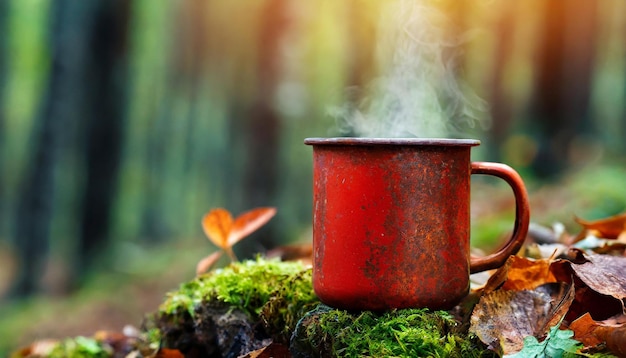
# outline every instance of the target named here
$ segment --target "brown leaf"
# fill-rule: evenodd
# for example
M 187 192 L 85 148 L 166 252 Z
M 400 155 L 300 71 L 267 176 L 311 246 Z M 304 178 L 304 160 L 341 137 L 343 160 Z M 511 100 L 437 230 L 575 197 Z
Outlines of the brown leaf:
M 622 234 L 622 236 L 626 235 L 626 213 L 622 213 L 614 216 L 603 219 L 592 221 L 586 221 L 575 216 L 575 220 L 587 230 L 589 230 L 593 234 L 598 237 L 609 239 L 618 239 Z
M 594 334 L 598 326 L 598 322 L 594 321 L 589 313 L 587 313 L 580 317 L 570 324 L 568 328 L 574 332 L 574 338 L 585 345 L 585 347 L 592 347 L 598 345 L 604 341 L 600 339 Z
M 609 327 L 601 326 L 597 329 L 597 335 L 603 338 L 606 343 L 607 348 L 614 354 L 620 357 L 626 357 L 626 326 L 622 325 L 622 326 L 613 328 Z
M 577 264 L 567 260 L 560 259 L 551 264 L 550 269 L 558 281 L 572 283 L 575 288 L 575 298 L 567 314 L 565 319 L 569 321 L 573 321 L 587 312 L 597 319 L 604 319 L 614 315 L 622 311 L 623 306 L 621 301 L 611 296 L 601 294 L 587 286 L 575 273 L 572 266 Z M 581 252 L 581 262 L 587 262 Z
M 604 343 L 611 352 L 619 356 L 626 356 L 626 325 L 623 321 L 626 316 L 620 315 L 622 323 L 615 323 L 616 319 L 612 319 L 601 321 L 595 321 L 588 312 L 570 324 L 569 329 L 574 332 L 574 338 L 582 343 L 587 347 L 593 347 L 598 345 Z
M 276 213 L 276 209 L 271 207 L 260 207 L 262 208 L 257 208 L 242 214 L 236 218 L 227 238 L 227 245 L 231 247 L 236 243 L 253 232 L 255 231 L 269 221 Z
M 222 208 L 217 208 L 212 210 L 203 217 L 202 226 L 206 236 L 216 245 L 225 250 L 228 246 L 228 238 L 233 226 L 233 218 L 229 211 Z
M 567 260 L 560 259 L 553 261 L 550 265 L 550 270 L 552 274 L 558 282 L 562 282 L 571 283 L 572 281 L 573 271 L 571 267 L 571 262 Z
M 483 293 L 488 293 L 494 291 L 500 287 L 506 280 L 508 275 L 509 270 L 512 264 L 511 255 L 507 261 L 490 276 L 483 288 Z
M 210 270 L 217 262 L 222 255 L 223 251 L 216 251 L 199 261 L 196 268 L 196 275 L 200 275 Z
M 474 309 L 471 319 L 470 331 L 477 335 L 483 343 L 487 344 L 490 349 L 507 354 L 519 351 L 523 346 L 523 339 L 527 336 L 534 335 L 537 317 L 546 315 L 549 310 L 549 296 L 531 291 L 511 291 L 497 290 L 482 296 Z
M 569 250 L 580 253 L 586 261 L 579 263 L 572 263 L 571 266 L 576 275 L 588 286 L 595 291 L 604 295 L 612 296 L 620 300 L 626 298 L 626 257 L 622 257 L 594 254 L 589 253 L 585 254 L 581 251 L 576 249 Z
M 549 323 L 561 320 L 573 298 L 573 290 L 570 285 L 559 283 L 551 283 L 537 287 L 533 290 L 512 291 L 502 290 L 497 290 L 484 295 L 474 309 L 471 319 L 470 331 L 477 335 L 491 349 L 507 354 L 513 353 L 522 349 L 524 338 L 531 335 L 540 338 L 547 332 Z
M 559 324 L 567 314 L 575 298 L 575 288 L 573 284 L 557 283 L 548 283 L 536 288 L 536 292 L 543 292 L 551 296 L 551 309 L 545 320 L 538 322 L 538 326 L 537 333 L 544 333 L 549 331 L 551 327 Z

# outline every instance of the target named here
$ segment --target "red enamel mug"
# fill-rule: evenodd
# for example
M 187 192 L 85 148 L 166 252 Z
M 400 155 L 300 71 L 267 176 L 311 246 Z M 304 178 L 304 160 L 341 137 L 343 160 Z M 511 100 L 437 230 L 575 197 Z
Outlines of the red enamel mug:
M 371 138 L 307 138 L 304 143 L 313 147 L 313 289 L 321 301 L 330 306 L 350 310 L 380 310 L 425 307 L 432 309 L 450 309 L 469 293 L 469 274 L 502 266 L 508 257 L 520 249 L 527 235 L 530 213 L 525 186 L 517 172 L 502 163 L 470 162 L 470 148 L 480 144 L 479 140 L 461 139 Z M 508 241 L 495 253 L 481 258 L 470 257 L 470 178 L 472 174 L 494 175 L 505 180 L 513 189 L 516 211 L 513 233 Z

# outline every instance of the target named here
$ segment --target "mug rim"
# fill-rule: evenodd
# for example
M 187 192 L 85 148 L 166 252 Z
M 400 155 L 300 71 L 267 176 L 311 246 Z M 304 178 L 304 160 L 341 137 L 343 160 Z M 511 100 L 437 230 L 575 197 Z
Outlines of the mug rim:
M 472 139 L 438 138 L 418 138 L 368 137 L 330 137 L 326 138 L 318 137 L 313 137 L 304 139 L 304 144 L 309 145 L 331 145 L 356 146 L 397 145 L 420 146 L 426 146 L 430 145 L 439 146 L 477 146 L 481 144 L 480 140 Z

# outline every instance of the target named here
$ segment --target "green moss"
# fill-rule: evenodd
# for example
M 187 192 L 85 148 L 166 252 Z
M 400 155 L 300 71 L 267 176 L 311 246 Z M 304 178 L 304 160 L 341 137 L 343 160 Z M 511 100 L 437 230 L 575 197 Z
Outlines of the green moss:
M 79 336 L 78 337 L 66 339 L 55 346 L 50 353 L 48 357 L 51 358 L 104 358 L 113 356 L 110 348 L 101 344 L 96 339 Z
M 247 313 L 252 317 L 259 317 L 264 307 L 270 300 L 287 302 L 292 305 L 318 301 L 312 290 L 311 271 L 298 262 L 283 262 L 276 260 L 267 260 L 258 258 L 255 260 L 233 263 L 227 267 L 213 271 L 181 285 L 180 289 L 169 294 L 166 300 L 160 307 L 160 312 L 168 314 L 179 314 L 185 311 L 193 316 L 195 311 L 203 302 L 222 303 Z
M 162 337 L 161 331 L 159 329 L 155 327 L 151 327 L 145 331 L 145 342 L 146 340 L 148 346 L 154 349 L 158 348 Z
M 380 357 L 470 357 L 495 356 L 474 339 L 461 334 L 454 333 L 456 322 L 447 312 L 442 311 L 432 312 L 425 309 L 415 309 L 395 310 L 384 313 L 366 312 L 352 313 L 323 306 L 312 314 L 305 317 L 298 327 L 292 343 L 300 350 L 308 353 L 301 356 L 357 356 Z

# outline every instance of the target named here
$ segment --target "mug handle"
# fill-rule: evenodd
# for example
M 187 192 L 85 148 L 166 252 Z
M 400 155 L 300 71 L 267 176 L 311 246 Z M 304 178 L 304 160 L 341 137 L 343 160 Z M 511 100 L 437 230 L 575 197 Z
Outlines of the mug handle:
M 496 252 L 485 257 L 472 257 L 470 260 L 470 273 L 475 273 L 500 267 L 505 263 L 509 256 L 517 253 L 525 241 L 528 230 L 530 215 L 529 203 L 525 186 L 519 174 L 513 169 L 505 164 L 488 162 L 471 162 L 471 174 L 481 174 L 492 175 L 505 180 L 512 188 L 515 198 L 516 207 L 515 224 L 511 238 Z

